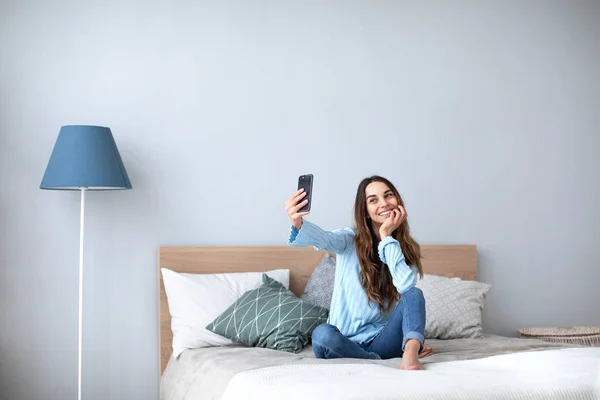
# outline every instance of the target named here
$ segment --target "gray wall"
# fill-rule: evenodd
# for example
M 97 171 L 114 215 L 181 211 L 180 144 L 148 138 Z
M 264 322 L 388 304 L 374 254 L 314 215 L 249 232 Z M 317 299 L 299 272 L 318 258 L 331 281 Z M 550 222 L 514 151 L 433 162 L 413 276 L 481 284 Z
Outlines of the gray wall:
M 111 126 L 134 185 L 134 191 L 89 194 L 86 213 L 84 392 L 87 399 L 157 399 L 157 250 L 160 245 L 285 245 L 289 224 L 282 204 L 295 188 L 298 173 L 315 173 L 314 211 L 310 219 L 328 229 L 349 225 L 356 185 L 362 177 L 378 172 L 394 181 L 405 198 L 414 236 L 422 243 L 477 243 L 479 250 L 481 280 L 494 285 L 485 309 L 485 330 L 513 336 L 518 326 L 600 324 L 599 260 L 600 91 L 599 2 L 476 2 L 413 4 L 379 1 L 315 1 L 295 2 L 263 1 L 114 4 L 3 1 L 0 10 L 0 356 L 2 399 L 75 399 L 77 370 L 77 291 L 79 200 L 77 192 L 48 192 L 37 189 L 61 124 L 97 124 Z

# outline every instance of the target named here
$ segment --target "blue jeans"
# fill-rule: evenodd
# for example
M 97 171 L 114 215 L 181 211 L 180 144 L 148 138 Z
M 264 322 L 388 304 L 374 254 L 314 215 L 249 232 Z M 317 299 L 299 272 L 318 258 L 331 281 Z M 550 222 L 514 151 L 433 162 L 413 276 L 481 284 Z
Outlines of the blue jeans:
M 375 359 L 386 359 L 402 357 L 406 343 L 410 339 L 417 339 L 421 344 L 419 352 L 423 350 L 425 324 L 426 320 L 425 301 L 422 291 L 418 287 L 413 287 L 403 294 L 395 308 L 392 312 L 389 320 L 382 330 L 370 341 L 364 344 L 355 343 L 340 332 L 337 327 L 330 324 L 319 325 L 312 333 L 313 350 L 317 358 L 352 358 Z

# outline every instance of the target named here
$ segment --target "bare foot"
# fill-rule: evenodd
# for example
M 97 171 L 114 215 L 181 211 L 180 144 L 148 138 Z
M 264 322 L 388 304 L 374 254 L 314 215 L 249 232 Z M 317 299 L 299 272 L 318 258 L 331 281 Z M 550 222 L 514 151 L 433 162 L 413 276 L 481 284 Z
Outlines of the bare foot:
M 418 359 L 419 358 L 411 359 L 410 359 L 405 356 L 404 356 L 400 365 L 400 370 L 422 370 L 424 369 Z
M 422 351 L 419 355 L 419 358 L 424 358 L 432 355 L 436 352 L 435 351 L 431 346 L 426 344 L 426 346 L 425 344 Z
M 405 349 L 400 366 L 400 370 L 423 370 L 423 368 L 418 358 L 419 358 L 418 352 L 420 348 L 420 344 L 417 340 L 411 339 L 406 344 Z

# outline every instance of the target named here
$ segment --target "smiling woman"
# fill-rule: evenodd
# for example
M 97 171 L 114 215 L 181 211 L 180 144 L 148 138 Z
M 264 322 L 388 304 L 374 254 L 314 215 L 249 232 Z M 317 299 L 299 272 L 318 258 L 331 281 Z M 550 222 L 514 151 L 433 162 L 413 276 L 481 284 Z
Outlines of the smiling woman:
M 384 359 L 402 357 L 401 369 L 423 369 L 418 359 L 432 353 L 432 348 L 424 346 L 425 312 L 425 300 L 422 292 L 416 285 L 418 277 L 423 274 L 419 244 L 411 237 L 403 201 L 396 189 L 390 181 L 380 176 L 373 176 L 362 180 L 358 187 L 354 206 L 355 227 L 330 231 L 326 231 L 303 218 L 310 213 L 299 211 L 306 203 L 304 191 L 300 188 L 286 203 L 286 209 L 292 223 L 289 245 L 300 247 L 309 246 L 336 253 L 336 272 L 333 295 L 328 322 L 317 327 L 312 334 L 313 349 L 318 358 L 353 358 Z
M 408 265 L 415 266 L 420 276 L 424 276 L 421 262 L 420 246 L 411 236 L 404 203 L 398 191 L 390 181 L 380 176 L 373 176 L 362 180 L 357 191 L 354 210 L 356 225 L 355 243 L 361 266 L 361 278 L 369 299 L 377 303 L 381 311 L 389 311 L 394 302 L 385 302 L 386 298 L 398 300 L 401 296 L 397 288 L 416 283 L 416 276 L 401 277 L 390 268 L 382 268 L 378 255 L 378 244 L 383 238 L 392 237 L 396 239 Z M 411 282 L 401 282 L 402 278 L 409 278 Z

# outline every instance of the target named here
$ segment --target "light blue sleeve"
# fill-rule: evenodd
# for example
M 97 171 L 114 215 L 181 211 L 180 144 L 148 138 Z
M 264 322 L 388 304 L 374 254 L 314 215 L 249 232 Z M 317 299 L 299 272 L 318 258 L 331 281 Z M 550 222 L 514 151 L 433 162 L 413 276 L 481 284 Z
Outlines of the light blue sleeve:
M 398 241 L 391 236 L 387 236 L 379 243 L 378 248 L 379 257 L 383 263 L 387 264 L 392 276 L 394 285 L 400 294 L 402 294 L 412 287 L 416 285 L 417 281 L 418 271 L 415 266 L 410 266 L 406 263 L 404 254 Z
M 314 224 L 304 219 L 300 231 L 292 225 L 290 236 L 288 241 L 289 245 L 297 247 L 304 247 L 313 246 L 317 251 L 324 250 L 336 253 L 342 253 L 352 243 L 354 232 L 351 228 L 347 228 L 331 231 L 326 231 Z

